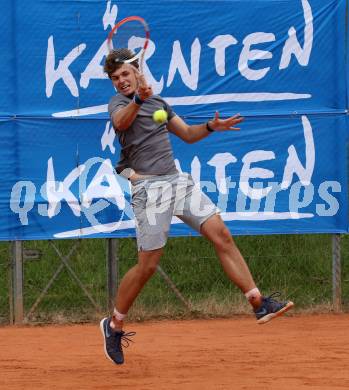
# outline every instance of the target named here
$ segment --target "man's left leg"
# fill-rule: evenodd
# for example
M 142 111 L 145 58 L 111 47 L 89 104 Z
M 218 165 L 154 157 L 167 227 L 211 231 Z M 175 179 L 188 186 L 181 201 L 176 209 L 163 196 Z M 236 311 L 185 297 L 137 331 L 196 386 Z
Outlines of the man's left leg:
M 208 218 L 201 226 L 201 234 L 212 242 L 225 272 L 229 278 L 245 295 L 252 306 L 256 315 L 258 323 L 262 324 L 284 313 L 294 306 L 291 301 L 279 302 L 271 297 L 263 297 L 256 286 L 250 271 L 244 259 L 234 241 L 228 229 L 219 215 L 217 214 Z
M 212 216 L 201 225 L 201 234 L 213 243 L 215 250 L 225 272 L 231 281 L 245 294 L 250 291 L 256 289 L 256 285 L 245 261 L 238 248 L 235 244 L 229 230 L 225 225 L 220 216 L 217 214 Z M 259 293 L 252 295 L 250 302 L 254 308 L 258 308 L 261 303 L 261 295 Z

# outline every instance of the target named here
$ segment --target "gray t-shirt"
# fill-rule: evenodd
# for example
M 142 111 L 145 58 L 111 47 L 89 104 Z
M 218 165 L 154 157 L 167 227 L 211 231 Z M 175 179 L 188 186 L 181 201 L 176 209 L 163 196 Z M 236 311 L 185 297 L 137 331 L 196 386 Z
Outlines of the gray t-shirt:
M 119 131 L 115 130 L 118 136 L 121 147 L 120 160 L 116 166 L 116 170 L 119 174 L 126 168 L 131 168 L 140 174 L 162 175 L 167 174 L 172 174 L 177 172 L 175 164 L 166 123 L 160 124 L 155 123 L 152 118 L 154 111 L 164 109 L 168 114 L 168 121 L 176 115 L 168 104 L 159 95 L 154 95 L 146 99 L 140 108 L 137 117 L 129 128 L 123 131 Z M 108 107 L 109 114 L 110 116 L 130 103 L 132 99 L 119 93 L 111 98 Z

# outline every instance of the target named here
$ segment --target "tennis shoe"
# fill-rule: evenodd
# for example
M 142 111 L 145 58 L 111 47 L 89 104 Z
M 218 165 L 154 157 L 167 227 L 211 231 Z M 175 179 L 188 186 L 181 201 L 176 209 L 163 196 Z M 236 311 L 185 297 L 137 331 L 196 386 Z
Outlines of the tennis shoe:
M 112 329 L 110 325 L 111 317 L 105 318 L 100 321 L 100 328 L 103 336 L 104 342 L 104 350 L 106 357 L 114 363 L 119 365 L 124 363 L 123 347 L 126 348 L 128 347 L 130 342 L 133 342 L 128 338 L 135 335 L 135 332 L 130 332 L 126 333 L 123 331 L 116 331 Z
M 257 319 L 257 324 L 263 324 L 268 322 L 274 318 L 282 315 L 289 310 L 294 306 L 293 302 L 289 301 L 282 301 L 280 302 L 274 299 L 275 297 L 280 296 L 280 292 L 276 292 L 267 297 L 262 297 L 262 303 L 260 307 L 254 311 Z

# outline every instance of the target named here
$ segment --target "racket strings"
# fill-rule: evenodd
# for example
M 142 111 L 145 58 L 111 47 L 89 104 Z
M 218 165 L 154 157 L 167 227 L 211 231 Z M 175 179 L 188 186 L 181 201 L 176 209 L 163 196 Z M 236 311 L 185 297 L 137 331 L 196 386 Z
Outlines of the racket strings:
M 135 53 L 135 57 L 139 57 L 144 47 L 146 40 L 146 32 L 144 28 L 143 24 L 137 21 L 133 21 L 122 24 L 119 28 L 116 28 L 112 36 L 111 43 L 112 48 L 118 49 L 119 48 L 129 48 Z M 128 56 L 125 57 L 121 56 L 120 59 L 122 61 L 130 59 Z
M 150 34 L 148 25 L 143 18 L 136 16 L 130 16 L 117 23 L 109 34 L 107 42 L 110 53 L 116 50 L 115 61 L 117 63 L 131 63 L 137 61 L 137 66 L 142 73 L 145 54 L 150 38 Z

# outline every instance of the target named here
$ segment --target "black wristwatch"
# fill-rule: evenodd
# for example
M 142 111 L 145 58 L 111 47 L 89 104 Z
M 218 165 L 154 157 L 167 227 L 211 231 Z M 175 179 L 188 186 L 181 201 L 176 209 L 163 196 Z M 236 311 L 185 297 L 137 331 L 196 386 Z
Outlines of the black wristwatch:
M 212 132 L 216 131 L 215 130 L 209 126 L 209 122 L 210 121 L 206 122 L 206 127 L 207 131 Z
M 133 98 L 133 102 L 138 105 L 139 105 L 139 106 L 143 104 L 145 102 L 138 96 L 140 95 L 135 94 Z

